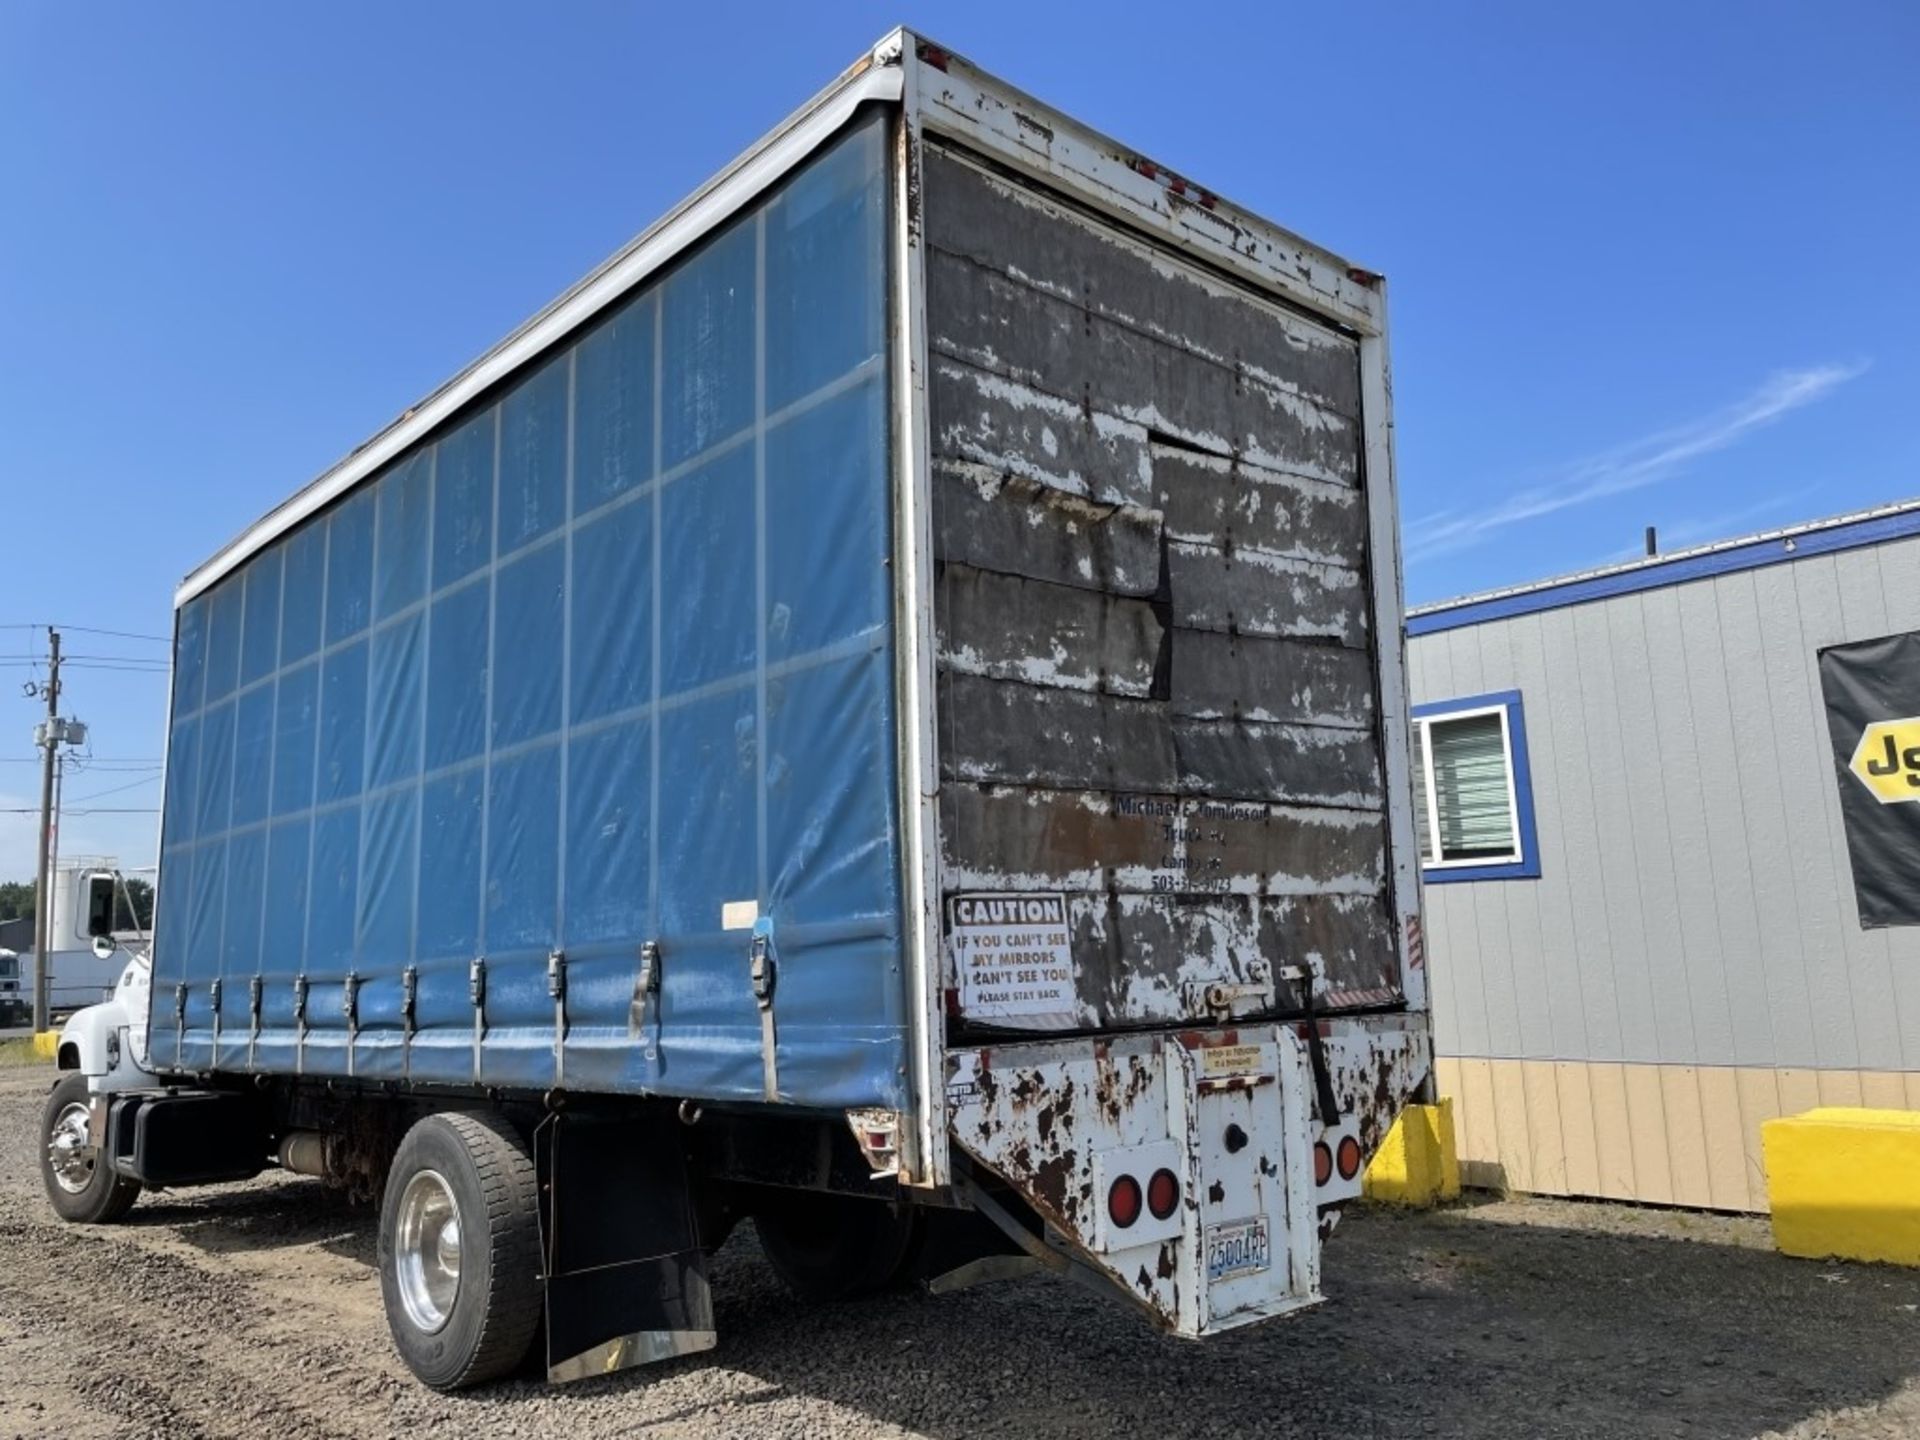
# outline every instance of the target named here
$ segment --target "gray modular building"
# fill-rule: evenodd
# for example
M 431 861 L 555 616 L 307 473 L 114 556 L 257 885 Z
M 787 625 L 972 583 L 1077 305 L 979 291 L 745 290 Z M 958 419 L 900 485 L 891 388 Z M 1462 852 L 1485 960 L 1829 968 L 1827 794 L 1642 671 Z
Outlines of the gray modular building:
M 1413 610 L 1407 626 L 1426 922 L 1441 1093 L 1452 1096 L 1465 1183 L 1731 1210 L 1766 1209 L 1759 1129 L 1765 1119 L 1822 1105 L 1920 1108 L 1920 930 L 1863 927 L 1849 860 L 1846 774 L 1823 701 L 1821 650 L 1920 629 L 1920 500 Z

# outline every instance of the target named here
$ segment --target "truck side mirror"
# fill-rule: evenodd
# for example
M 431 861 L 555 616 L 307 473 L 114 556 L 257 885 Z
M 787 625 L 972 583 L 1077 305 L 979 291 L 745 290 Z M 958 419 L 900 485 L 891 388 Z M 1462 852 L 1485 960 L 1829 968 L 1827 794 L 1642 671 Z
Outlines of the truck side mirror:
M 88 876 L 86 933 L 90 938 L 111 937 L 114 931 L 115 889 L 115 877 L 110 873 L 96 873 Z
M 110 935 L 95 935 L 92 940 L 92 952 L 96 959 L 109 960 L 116 952 L 118 947 Z

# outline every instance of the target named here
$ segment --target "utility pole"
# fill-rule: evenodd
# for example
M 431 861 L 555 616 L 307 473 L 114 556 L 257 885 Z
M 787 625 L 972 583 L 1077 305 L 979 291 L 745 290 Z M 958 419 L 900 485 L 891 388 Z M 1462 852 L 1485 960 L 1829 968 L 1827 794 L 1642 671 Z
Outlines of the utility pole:
M 45 1032 L 49 1027 L 50 957 L 54 929 L 52 911 L 52 830 L 54 819 L 54 791 L 61 731 L 58 715 L 60 684 L 60 634 L 49 626 L 49 677 L 45 687 L 47 717 L 38 736 L 43 749 L 43 774 L 36 897 L 33 1026 L 36 1033 Z

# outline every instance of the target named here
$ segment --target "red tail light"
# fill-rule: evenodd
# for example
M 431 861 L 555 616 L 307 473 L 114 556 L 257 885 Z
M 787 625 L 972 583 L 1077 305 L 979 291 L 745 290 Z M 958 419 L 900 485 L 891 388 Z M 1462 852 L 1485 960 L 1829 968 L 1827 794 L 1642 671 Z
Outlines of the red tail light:
M 1343 1179 L 1352 1180 L 1360 1170 L 1362 1157 L 1359 1145 L 1353 1137 L 1347 1135 L 1339 1142 L 1337 1158 L 1339 1171 Z
M 1314 1150 L 1315 1185 L 1324 1186 L 1329 1182 L 1333 1174 L 1334 1162 L 1332 1152 L 1324 1141 L 1315 1143 Z
M 1142 1192 L 1138 1181 L 1129 1175 L 1122 1175 L 1111 1183 L 1108 1196 L 1109 1219 L 1116 1228 L 1126 1229 L 1138 1220 L 1142 1206 Z
M 1163 1168 L 1156 1171 L 1149 1181 L 1146 1198 L 1149 1211 L 1156 1219 L 1165 1220 L 1173 1214 L 1179 1203 L 1180 1189 L 1178 1179 L 1171 1170 Z

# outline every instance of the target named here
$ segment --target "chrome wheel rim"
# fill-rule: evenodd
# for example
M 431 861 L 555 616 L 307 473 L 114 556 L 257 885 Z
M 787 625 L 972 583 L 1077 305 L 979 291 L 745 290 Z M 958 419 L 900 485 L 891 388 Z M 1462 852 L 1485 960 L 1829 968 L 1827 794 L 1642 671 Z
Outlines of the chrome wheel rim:
M 461 1228 L 457 1204 L 446 1180 L 435 1170 L 420 1170 L 409 1179 L 401 1196 L 394 1246 L 396 1281 L 402 1304 L 412 1324 L 423 1333 L 437 1333 L 449 1320 L 459 1291 L 461 1267 Z
M 89 1135 L 89 1107 L 84 1103 L 74 1102 L 62 1108 L 49 1130 L 47 1145 L 49 1167 L 55 1182 L 63 1192 L 73 1195 L 84 1193 L 92 1182 L 95 1166 L 95 1153 Z

